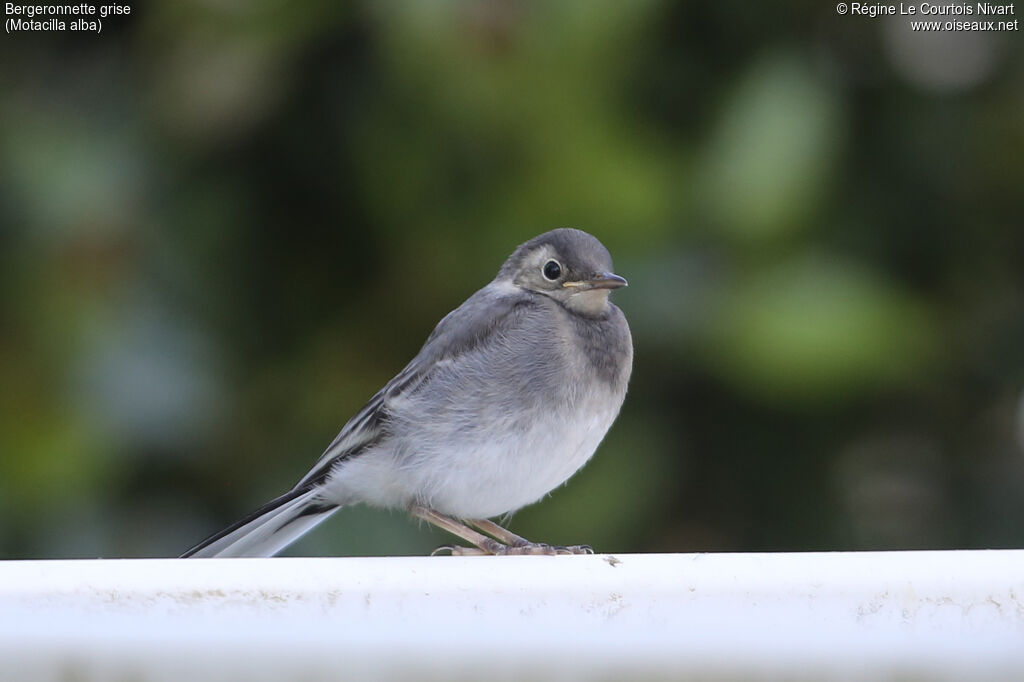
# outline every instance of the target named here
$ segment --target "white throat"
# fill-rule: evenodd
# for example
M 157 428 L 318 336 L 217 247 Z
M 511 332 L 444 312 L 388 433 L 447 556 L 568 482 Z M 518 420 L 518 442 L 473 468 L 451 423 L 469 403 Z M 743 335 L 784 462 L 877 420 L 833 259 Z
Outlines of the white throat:
M 610 289 L 591 289 L 575 292 L 569 296 L 566 302 L 566 306 L 575 312 L 586 315 L 593 316 L 598 316 L 604 313 L 607 309 Z

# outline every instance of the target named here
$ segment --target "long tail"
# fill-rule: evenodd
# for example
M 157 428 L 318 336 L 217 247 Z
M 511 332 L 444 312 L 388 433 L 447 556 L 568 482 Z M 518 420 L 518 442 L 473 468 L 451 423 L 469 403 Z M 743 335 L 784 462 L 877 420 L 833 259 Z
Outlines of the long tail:
M 271 501 L 251 514 L 185 552 L 181 557 L 267 557 L 275 555 L 324 520 L 340 507 L 335 504 L 329 504 L 317 499 L 317 490 L 312 487 L 295 489 Z

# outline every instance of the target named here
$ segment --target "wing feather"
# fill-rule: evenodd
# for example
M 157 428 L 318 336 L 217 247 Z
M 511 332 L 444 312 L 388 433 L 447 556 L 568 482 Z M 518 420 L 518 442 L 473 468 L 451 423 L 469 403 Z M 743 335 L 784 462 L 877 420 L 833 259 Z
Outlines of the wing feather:
M 522 315 L 528 307 L 537 305 L 534 295 L 523 292 L 507 292 L 492 284 L 479 291 L 441 320 L 432 332 L 416 357 L 377 393 L 368 402 L 361 410 L 346 423 L 312 469 L 298 482 L 297 487 L 318 483 L 326 478 L 337 463 L 355 456 L 377 443 L 386 435 L 389 405 L 402 396 L 414 392 L 425 382 L 429 381 L 432 373 L 442 362 L 449 362 L 464 354 L 473 352 L 495 335 L 501 335 L 519 324 Z

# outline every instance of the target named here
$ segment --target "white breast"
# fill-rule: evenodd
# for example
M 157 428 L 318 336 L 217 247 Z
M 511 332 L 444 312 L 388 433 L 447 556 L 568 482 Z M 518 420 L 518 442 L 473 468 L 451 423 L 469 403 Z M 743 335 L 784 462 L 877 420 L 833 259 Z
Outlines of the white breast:
M 602 391 L 600 395 L 585 396 L 569 414 L 538 410 L 527 423 L 514 421 L 511 416 L 494 420 L 486 428 L 467 431 L 464 438 L 435 440 L 427 432 L 408 448 L 399 447 L 387 452 L 370 450 L 343 464 L 327 484 L 325 494 L 341 504 L 361 502 L 384 507 L 404 507 L 416 502 L 457 518 L 488 518 L 511 512 L 537 501 L 567 480 L 586 463 L 595 451 L 617 415 L 621 401 Z
M 506 432 L 502 437 L 462 453 L 464 465 L 451 467 L 440 476 L 432 476 L 423 490 L 428 494 L 423 501 L 439 511 L 461 518 L 487 518 L 513 511 L 537 501 L 569 479 L 590 459 L 611 425 L 619 409 L 616 405 L 614 410 L 593 408 L 581 410 L 572 415 L 548 414 L 537 419 L 526 433 L 517 435 Z

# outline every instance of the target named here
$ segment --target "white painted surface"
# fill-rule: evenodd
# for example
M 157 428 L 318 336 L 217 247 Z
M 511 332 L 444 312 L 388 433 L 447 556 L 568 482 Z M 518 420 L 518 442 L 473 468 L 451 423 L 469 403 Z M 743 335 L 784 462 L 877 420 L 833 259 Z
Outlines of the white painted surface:
M 616 556 L 52 561 L 0 562 L 0 680 L 343 680 L 400 679 L 432 680 L 597 679 L 872 679 L 1024 680 L 1024 551 L 765 554 L 620 555 Z

